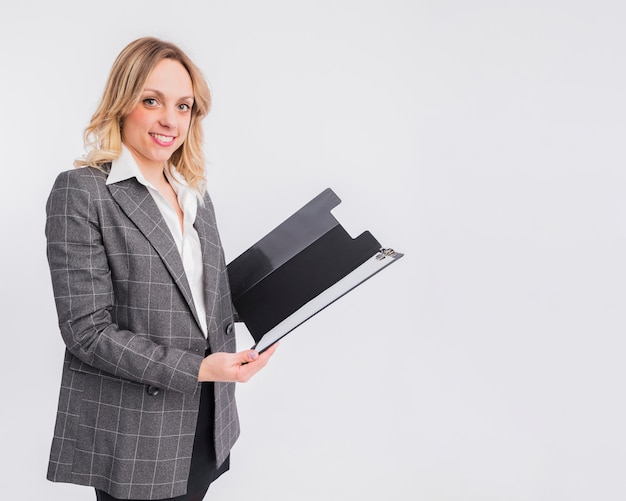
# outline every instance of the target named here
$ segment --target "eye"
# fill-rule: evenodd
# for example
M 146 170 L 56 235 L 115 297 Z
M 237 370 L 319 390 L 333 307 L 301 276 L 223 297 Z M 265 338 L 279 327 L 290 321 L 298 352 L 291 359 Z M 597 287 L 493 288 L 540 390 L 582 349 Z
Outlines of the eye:
M 186 103 L 182 103 L 178 105 L 180 111 L 184 111 L 185 112 L 191 110 L 191 106 L 188 104 Z
M 158 103 L 156 99 L 154 98 L 144 98 L 142 102 L 147 106 L 152 107 L 156 106 Z

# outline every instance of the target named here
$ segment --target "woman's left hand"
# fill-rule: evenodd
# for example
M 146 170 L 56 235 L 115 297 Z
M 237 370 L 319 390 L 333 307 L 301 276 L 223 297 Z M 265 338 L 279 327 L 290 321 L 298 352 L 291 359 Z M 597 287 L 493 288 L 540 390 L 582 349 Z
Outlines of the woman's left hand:
M 219 382 L 247 382 L 266 365 L 269 359 L 276 350 L 278 343 L 276 343 L 259 355 L 255 350 L 247 350 L 237 353 L 217 352 L 205 357 L 201 364 L 198 377 L 199 382 L 206 382 L 210 381 Z

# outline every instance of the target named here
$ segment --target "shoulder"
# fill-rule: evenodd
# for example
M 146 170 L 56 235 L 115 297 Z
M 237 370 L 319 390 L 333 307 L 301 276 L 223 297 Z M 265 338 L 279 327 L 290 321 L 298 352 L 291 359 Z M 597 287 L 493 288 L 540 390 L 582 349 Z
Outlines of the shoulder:
M 91 167 L 82 167 L 72 169 L 59 173 L 54 183 L 48 198 L 48 211 L 62 210 L 67 211 L 69 207 L 79 208 L 83 205 L 88 204 L 94 200 L 101 198 L 106 192 L 106 181 L 108 174 L 106 171 Z
M 61 188 L 65 186 L 70 187 L 83 187 L 87 188 L 91 185 L 105 185 L 108 174 L 108 169 L 106 165 L 101 169 L 90 167 L 83 167 L 75 168 L 61 172 L 57 177 L 54 184 L 54 188 Z
M 213 221 L 215 218 L 215 211 L 212 200 L 208 193 L 209 192 L 205 192 L 202 197 L 202 198 L 198 200 L 198 214 L 203 215 Z
M 204 191 L 206 192 L 202 195 L 202 200 L 201 205 L 205 205 L 203 206 L 208 207 L 212 210 L 213 210 L 213 205 L 212 200 L 208 192 Z

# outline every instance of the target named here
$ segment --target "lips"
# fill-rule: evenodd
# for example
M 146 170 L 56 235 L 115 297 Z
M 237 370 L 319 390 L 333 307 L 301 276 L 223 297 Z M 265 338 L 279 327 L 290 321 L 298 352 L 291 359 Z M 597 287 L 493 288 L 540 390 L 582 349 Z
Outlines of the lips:
M 176 137 L 172 136 L 163 135 L 154 133 L 149 133 L 152 138 L 159 144 L 164 146 L 168 146 L 175 142 Z

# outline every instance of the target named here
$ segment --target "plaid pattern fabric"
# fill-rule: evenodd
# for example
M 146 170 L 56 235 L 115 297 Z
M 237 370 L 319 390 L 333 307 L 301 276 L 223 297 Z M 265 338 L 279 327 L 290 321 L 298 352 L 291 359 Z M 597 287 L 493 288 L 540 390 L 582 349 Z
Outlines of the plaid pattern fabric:
M 48 472 L 49 480 L 94 486 L 122 499 L 158 499 L 185 494 L 201 389 L 196 377 L 208 343 L 209 350 L 235 352 L 232 306 L 225 263 L 210 199 L 206 196 L 204 206 L 199 206 L 195 226 L 200 238 L 203 257 L 208 339 L 204 339 L 179 253 L 166 224 L 147 189 L 133 178 L 106 187 L 107 172 L 87 167 L 61 173 L 54 184 L 46 206 L 47 252 L 61 334 L 66 346 L 58 410 Z M 218 466 L 225 460 L 239 433 L 233 383 L 215 383 L 215 443 Z

